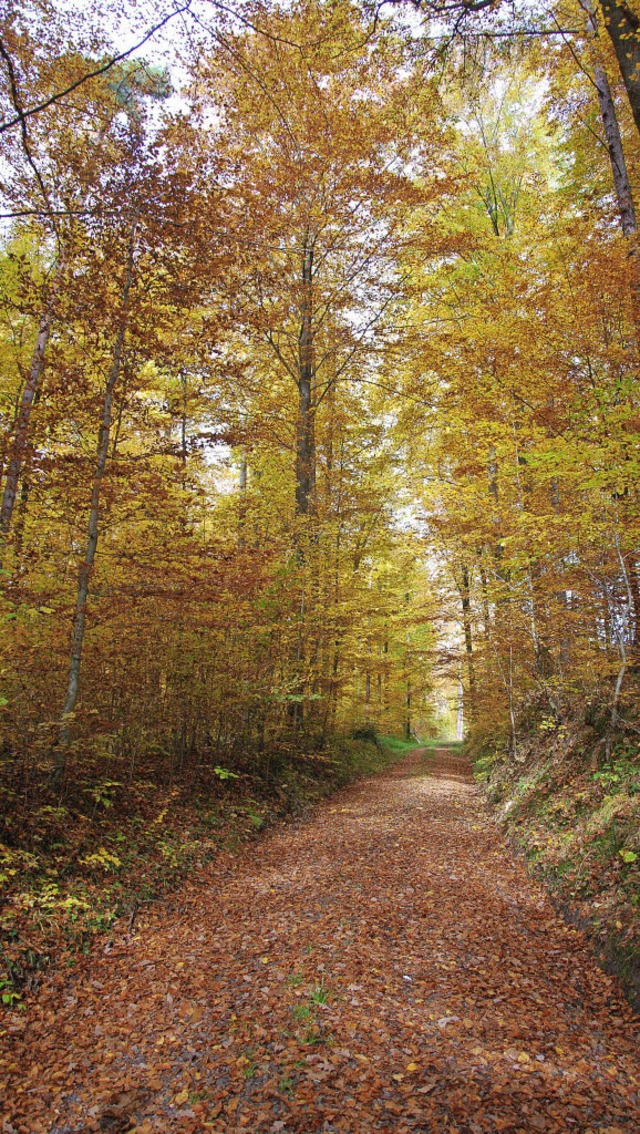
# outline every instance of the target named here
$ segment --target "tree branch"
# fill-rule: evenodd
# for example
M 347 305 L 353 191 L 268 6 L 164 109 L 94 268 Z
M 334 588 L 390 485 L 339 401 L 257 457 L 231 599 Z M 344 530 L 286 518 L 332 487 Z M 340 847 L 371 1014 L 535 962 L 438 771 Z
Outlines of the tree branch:
M 14 106 L 17 114 L 12 118 L 0 124 L 0 134 L 19 124 L 24 128 L 26 119 L 39 113 L 70 94 L 86 82 L 107 72 L 119 62 L 127 58 L 145 44 L 157 32 L 176 16 L 188 11 L 191 5 L 191 0 L 187 0 L 187 3 L 169 13 L 160 21 L 152 27 L 140 41 L 127 50 L 115 56 L 98 68 L 83 75 L 67 87 L 51 96 L 42 102 L 26 109 L 21 109 L 16 103 L 14 94 Z M 15 79 L 10 58 L 0 40 L 0 52 L 5 60 L 9 72 L 12 91 L 14 91 Z

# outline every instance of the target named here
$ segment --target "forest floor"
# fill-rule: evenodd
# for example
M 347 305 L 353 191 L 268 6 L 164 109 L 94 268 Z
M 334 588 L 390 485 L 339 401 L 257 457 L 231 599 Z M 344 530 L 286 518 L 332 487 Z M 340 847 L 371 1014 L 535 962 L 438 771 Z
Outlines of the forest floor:
M 640 1127 L 640 1062 L 637 1024 L 613 979 L 599 970 L 586 937 L 560 920 L 544 891 L 513 856 L 471 778 L 467 762 L 452 749 L 417 750 L 385 774 L 357 783 L 322 803 L 310 820 L 280 828 L 258 843 L 201 868 L 169 902 L 151 908 L 109 948 L 96 949 L 72 975 L 59 969 L 46 975 L 36 1001 L 10 1014 L 2 1037 L 4 1134 L 79 1134 L 83 1132 L 298 1134 L 392 1132 L 482 1134 L 549 1131 L 637 1132 Z

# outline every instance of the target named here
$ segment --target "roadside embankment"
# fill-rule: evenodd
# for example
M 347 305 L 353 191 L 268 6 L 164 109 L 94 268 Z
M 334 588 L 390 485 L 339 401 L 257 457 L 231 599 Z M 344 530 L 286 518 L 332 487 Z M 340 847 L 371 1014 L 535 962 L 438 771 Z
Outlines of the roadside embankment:
M 620 739 L 607 760 L 586 729 L 545 719 L 519 747 L 517 758 L 485 750 L 475 762 L 475 776 L 484 783 L 487 795 L 512 842 L 524 855 L 532 873 L 546 883 L 566 919 L 586 930 L 604 967 L 619 977 L 636 1012 L 640 1009 L 640 766 L 638 742 Z

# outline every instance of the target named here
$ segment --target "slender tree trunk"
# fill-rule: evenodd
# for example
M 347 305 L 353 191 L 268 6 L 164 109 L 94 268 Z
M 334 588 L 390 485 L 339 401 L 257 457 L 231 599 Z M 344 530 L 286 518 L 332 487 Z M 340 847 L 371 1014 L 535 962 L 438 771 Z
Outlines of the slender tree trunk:
M 19 499 L 13 533 L 13 542 L 15 554 L 19 558 L 22 552 L 25 524 L 28 508 L 28 504 L 31 491 L 31 473 L 33 458 L 33 450 L 31 446 L 27 446 L 27 451 L 24 458 Z
M 487 468 L 489 484 L 489 492 L 497 506 L 499 497 L 498 480 L 498 470 L 495 446 L 492 445 L 489 452 L 489 456 Z
M 594 78 L 598 99 L 600 114 L 605 134 L 622 231 L 630 246 L 631 283 L 634 302 L 636 326 L 640 326 L 640 276 L 638 260 L 638 223 L 615 105 L 601 50 L 598 45 L 598 22 L 594 0 L 580 0 L 586 15 L 586 29 L 594 62 Z
M 4 542 L 10 530 L 17 493 L 20 473 L 26 449 L 31 413 L 44 365 L 46 348 L 50 333 L 52 318 L 52 306 L 50 302 L 41 320 L 35 348 L 32 357 L 29 373 L 23 390 L 14 430 L 7 470 L 6 480 L 0 510 L 0 537 Z
M 290 718 L 297 729 L 301 728 L 304 722 L 305 710 L 304 702 L 305 686 L 304 672 L 305 668 L 305 650 L 306 640 L 305 636 L 306 594 L 306 581 L 303 577 L 300 601 L 300 618 L 296 649 L 294 674 L 295 678 L 295 698 L 290 704 Z
M 503 555 L 502 534 L 501 530 L 502 522 L 499 510 L 500 495 L 498 477 L 499 472 L 495 447 L 492 445 L 490 449 L 487 469 L 489 494 L 493 500 L 494 512 L 492 517 L 495 534 L 493 548 L 494 566 L 496 577 L 503 582 L 508 582 L 508 575 L 502 566 Z
M 598 17 L 594 0 L 579 0 L 586 15 L 586 32 L 590 45 L 594 66 L 594 77 L 600 112 L 605 134 L 623 233 L 627 238 L 637 233 L 637 221 L 616 110 L 605 65 L 599 45 Z
M 460 590 L 464 636 L 467 661 L 469 692 L 469 700 L 473 706 L 475 690 L 475 673 L 472 632 L 470 590 L 470 578 L 468 566 L 464 564 L 461 570 L 461 581 Z
M 313 346 L 313 243 L 307 232 L 303 250 L 298 358 L 298 403 L 296 431 L 295 499 L 297 518 L 307 518 L 311 510 L 315 476 L 314 418 L 313 395 L 314 373 Z M 304 675 L 305 596 L 304 581 L 301 608 L 300 635 L 297 648 L 296 667 L 297 671 L 296 700 L 292 702 L 290 715 L 296 727 L 300 728 L 304 721 Z M 303 567 L 306 559 L 304 532 L 296 531 L 296 537 L 298 562 Z
M 488 593 L 488 583 L 487 574 L 483 563 L 480 561 L 479 570 L 481 583 L 482 603 L 484 630 L 485 635 L 489 635 L 491 620 Z
M 246 456 L 243 452 L 241 459 L 239 474 L 239 484 L 240 500 L 238 518 L 239 535 L 238 540 L 239 546 L 243 549 L 246 545 L 246 538 L 245 534 L 246 520 L 246 498 L 248 478 L 248 469 Z
M 464 695 L 464 685 L 460 673 L 458 679 L 458 696 L 456 718 L 456 740 L 461 743 L 464 739 L 465 728 Z
M 407 741 L 411 740 L 412 732 L 412 688 L 410 682 L 407 680 L 406 691 L 406 700 L 405 733 L 405 737 Z
M 620 131 L 608 78 L 605 69 L 600 63 L 596 63 L 594 73 L 601 117 L 604 127 L 623 235 L 628 238 L 635 236 L 638 229 L 636 216 Z
M 129 310 L 130 293 L 133 277 L 136 226 L 134 222 L 129 244 L 119 326 L 116 337 L 111 369 L 106 385 L 91 496 L 85 554 L 79 570 L 69 675 L 60 731 L 61 760 L 57 767 L 61 771 L 64 765 L 65 754 L 64 749 L 68 743 L 70 734 L 69 717 L 74 711 L 78 696 L 86 620 L 87 597 L 97 549 L 99 530 L 99 512 L 101 492 L 108 452 L 113 410 L 114 391 L 120 375 Z
M 633 622 L 631 642 L 633 648 L 637 650 L 640 640 L 640 581 L 638 571 L 638 564 L 634 555 L 630 558 L 629 571 L 629 579 L 633 600 Z
M 298 387 L 299 392 L 296 437 L 296 487 L 295 494 L 297 515 L 306 517 L 310 511 L 315 479 L 315 461 L 313 401 L 314 362 L 313 357 L 313 246 L 308 236 L 303 250 L 302 280 L 301 319 L 299 336 Z
M 507 691 L 508 695 L 509 713 L 511 729 L 511 738 L 512 754 L 515 758 L 517 754 L 517 734 L 514 695 L 513 655 L 513 649 L 511 645 L 509 647 L 509 674 Z

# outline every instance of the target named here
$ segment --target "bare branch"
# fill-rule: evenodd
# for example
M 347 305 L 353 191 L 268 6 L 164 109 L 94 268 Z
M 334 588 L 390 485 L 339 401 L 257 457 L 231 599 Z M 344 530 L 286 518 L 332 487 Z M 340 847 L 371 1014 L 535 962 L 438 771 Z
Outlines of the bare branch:
M 16 115 L 5 122 L 0 123 L 0 134 L 19 124 L 24 128 L 25 120 L 41 112 L 70 94 L 86 82 L 107 72 L 118 63 L 127 58 L 142 47 L 154 34 L 165 26 L 176 16 L 188 11 L 191 5 L 191 0 L 187 0 L 187 3 L 169 13 L 160 21 L 152 27 L 140 41 L 125 51 L 113 57 L 98 68 L 83 75 L 67 87 L 51 96 L 43 102 L 29 108 L 21 109 L 16 105 L 14 93 L 14 106 L 16 110 Z M 0 40 L 0 53 L 5 60 L 9 71 L 11 87 L 13 92 L 15 78 L 10 58 Z

